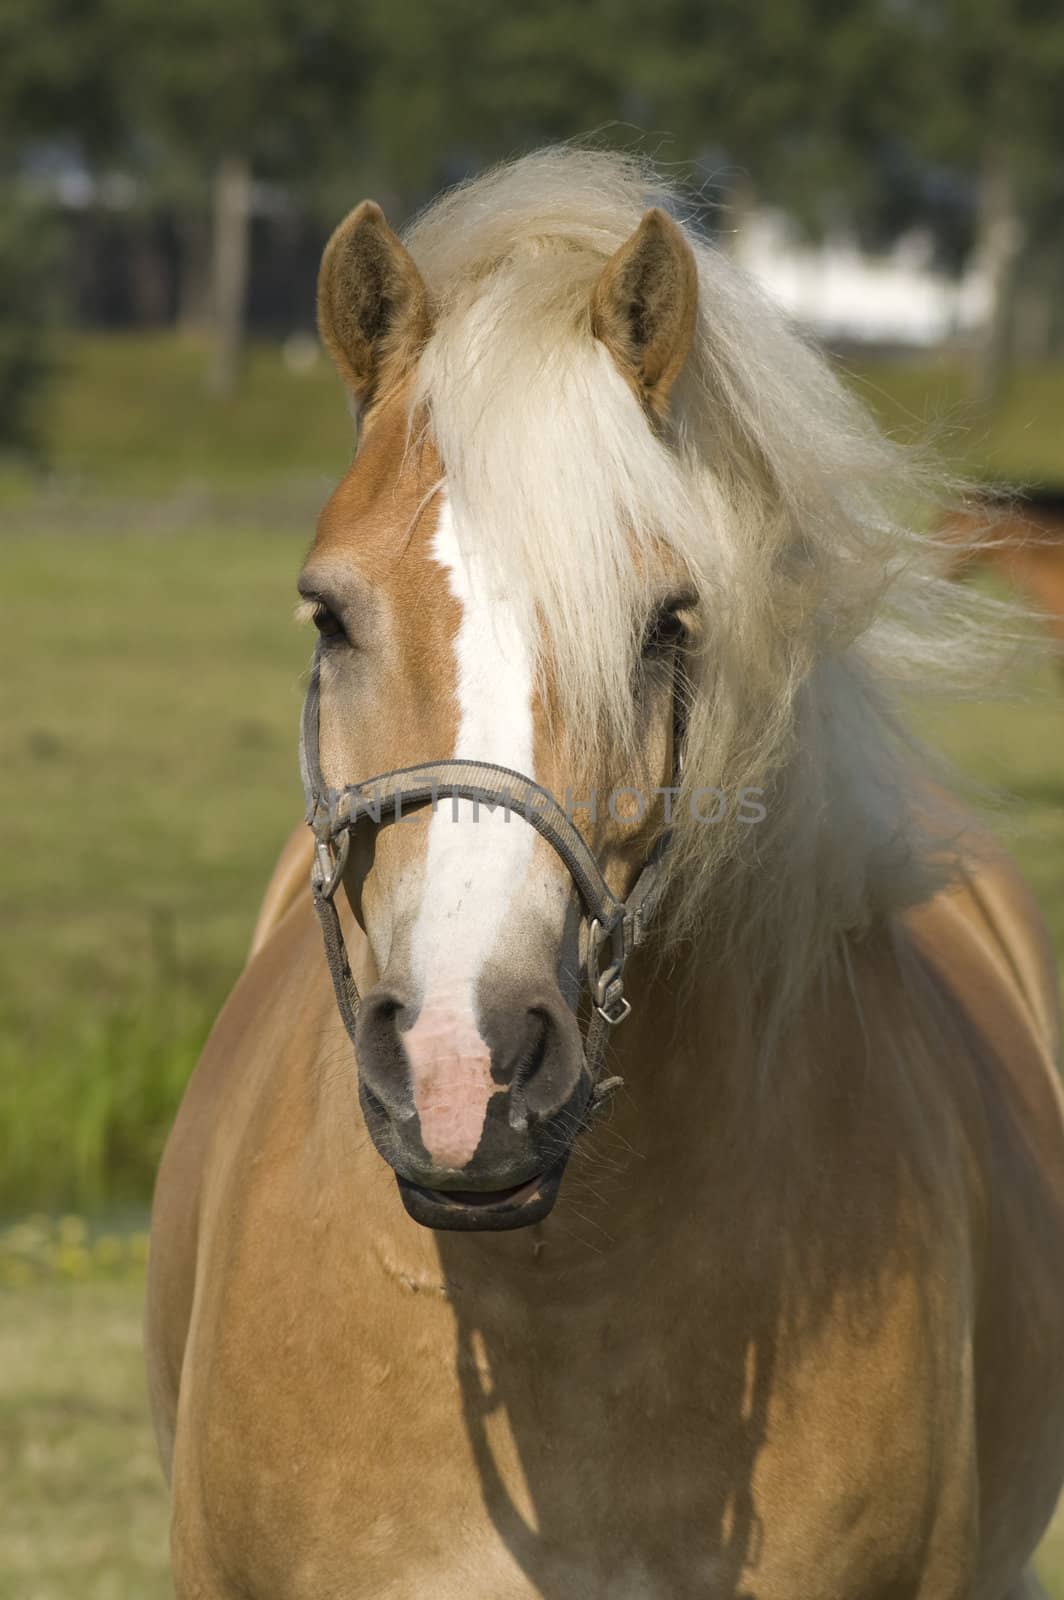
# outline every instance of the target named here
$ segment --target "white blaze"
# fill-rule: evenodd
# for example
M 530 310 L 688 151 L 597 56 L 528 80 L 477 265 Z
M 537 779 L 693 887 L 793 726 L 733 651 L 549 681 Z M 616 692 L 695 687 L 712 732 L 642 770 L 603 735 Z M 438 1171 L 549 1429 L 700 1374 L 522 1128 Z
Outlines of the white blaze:
M 524 886 L 534 847 L 534 831 L 520 816 L 444 796 L 429 824 L 423 896 L 412 935 L 411 963 L 423 1001 L 416 1022 L 403 1038 L 412 1067 L 414 1095 L 426 1148 L 441 1165 L 461 1167 L 472 1157 L 480 1137 L 488 1100 L 495 1088 L 490 1075 L 490 1054 L 476 1024 L 475 996 L 478 977 L 495 946 L 511 902 Z M 448 573 L 450 589 L 463 610 L 455 642 L 459 720 L 454 758 L 492 762 L 533 778 L 532 655 L 516 606 L 493 587 L 484 563 L 459 543 L 449 500 L 443 495 L 433 547 L 434 558 Z

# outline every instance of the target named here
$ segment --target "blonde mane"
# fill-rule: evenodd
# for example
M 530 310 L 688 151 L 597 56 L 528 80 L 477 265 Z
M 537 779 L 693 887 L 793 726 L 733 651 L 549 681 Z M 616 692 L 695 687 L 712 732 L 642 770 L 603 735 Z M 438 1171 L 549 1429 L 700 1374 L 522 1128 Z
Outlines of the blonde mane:
M 611 153 L 563 146 L 503 166 L 444 196 L 413 224 L 405 238 L 435 300 L 438 320 L 420 364 L 412 415 L 429 416 L 461 525 L 481 531 L 510 594 L 527 605 L 555 679 L 564 722 L 584 736 L 629 748 L 634 737 L 630 672 L 640 628 L 661 587 L 663 563 L 687 573 L 700 598 L 704 644 L 692 666 L 684 787 L 763 788 L 768 815 L 758 826 L 739 822 L 735 808 L 715 827 L 694 824 L 681 795 L 675 834 L 671 932 L 703 941 L 711 929 L 716 953 L 770 982 L 781 1016 L 848 934 L 860 934 L 932 890 L 945 869 L 918 753 L 902 732 L 893 704 L 898 692 L 962 683 L 986 648 L 980 602 L 943 579 L 940 547 L 918 528 L 930 485 L 904 452 L 884 437 L 828 366 L 720 253 L 685 224 L 699 270 L 699 317 L 694 348 L 673 396 L 669 429 L 656 433 L 589 325 L 590 293 L 605 263 L 655 203 L 683 216 L 681 199 L 643 162 Z

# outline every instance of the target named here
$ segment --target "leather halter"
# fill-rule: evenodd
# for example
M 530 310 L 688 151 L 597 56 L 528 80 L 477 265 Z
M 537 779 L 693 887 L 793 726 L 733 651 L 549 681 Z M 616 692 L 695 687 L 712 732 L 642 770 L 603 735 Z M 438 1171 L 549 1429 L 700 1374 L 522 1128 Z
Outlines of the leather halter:
M 392 771 L 337 790 L 325 785 L 319 755 L 320 647 L 315 652 L 302 718 L 300 757 L 307 821 L 317 840 L 310 884 L 338 1009 L 353 1045 L 361 999 L 350 966 L 334 899 L 348 858 L 351 831 L 356 827 L 385 825 L 426 804 L 463 800 L 503 809 L 508 819 L 514 813 L 548 841 L 568 869 L 588 924 L 586 978 L 593 1008 L 584 1041 L 584 1057 L 594 1099 L 600 1099 L 622 1080 L 599 1081 L 610 1030 L 628 1016 L 632 1008 L 624 993 L 624 970 L 631 951 L 642 944 L 664 887 L 663 861 L 670 840 L 667 831 L 657 840 L 625 901 L 619 900 L 608 886 L 595 857 L 569 815 L 548 791 L 521 773 L 490 763 L 452 759 Z M 682 733 L 674 667 L 674 769 L 680 771 Z

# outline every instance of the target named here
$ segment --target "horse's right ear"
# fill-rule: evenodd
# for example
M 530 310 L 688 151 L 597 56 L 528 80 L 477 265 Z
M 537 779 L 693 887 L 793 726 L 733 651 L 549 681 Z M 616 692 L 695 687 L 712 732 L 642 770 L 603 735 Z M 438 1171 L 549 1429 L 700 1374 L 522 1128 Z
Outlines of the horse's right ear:
M 385 385 L 394 382 L 409 369 L 432 328 L 429 295 L 413 259 L 389 227 L 379 206 L 368 199 L 351 212 L 333 233 L 324 252 L 319 273 L 317 303 L 319 332 L 345 384 L 362 404 L 372 401 Z
M 591 311 L 593 333 L 606 345 L 622 374 L 652 413 L 663 416 L 670 392 L 686 360 L 695 335 L 698 293 L 698 271 L 693 251 L 682 229 L 664 210 L 656 207 L 646 212 L 637 230 L 606 264 L 593 293 Z

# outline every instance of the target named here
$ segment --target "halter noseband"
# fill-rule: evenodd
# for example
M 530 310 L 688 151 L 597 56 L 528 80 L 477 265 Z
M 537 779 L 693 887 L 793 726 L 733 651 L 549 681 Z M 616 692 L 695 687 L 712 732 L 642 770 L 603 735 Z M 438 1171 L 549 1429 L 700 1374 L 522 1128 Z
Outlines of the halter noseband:
M 658 839 L 626 900 L 618 900 L 607 884 L 596 859 L 567 812 L 548 791 L 523 774 L 495 764 L 462 760 L 441 761 L 392 771 L 338 790 L 325 785 L 319 754 L 320 654 L 316 651 L 302 717 L 300 760 L 308 823 L 317 840 L 310 886 L 339 1013 L 354 1045 L 360 997 L 350 966 L 334 899 L 348 859 L 351 832 L 356 826 L 381 825 L 400 820 L 407 811 L 446 798 L 469 801 L 517 814 L 553 847 L 570 874 L 588 924 L 586 981 L 593 1008 L 584 1041 L 584 1056 L 594 1098 L 599 1099 L 621 1080 L 598 1081 L 610 1030 L 628 1016 L 632 1008 L 624 993 L 624 971 L 630 953 L 642 943 L 664 887 L 663 861 L 670 837 L 667 832 Z M 674 681 L 674 764 L 679 768 L 682 733 Z

